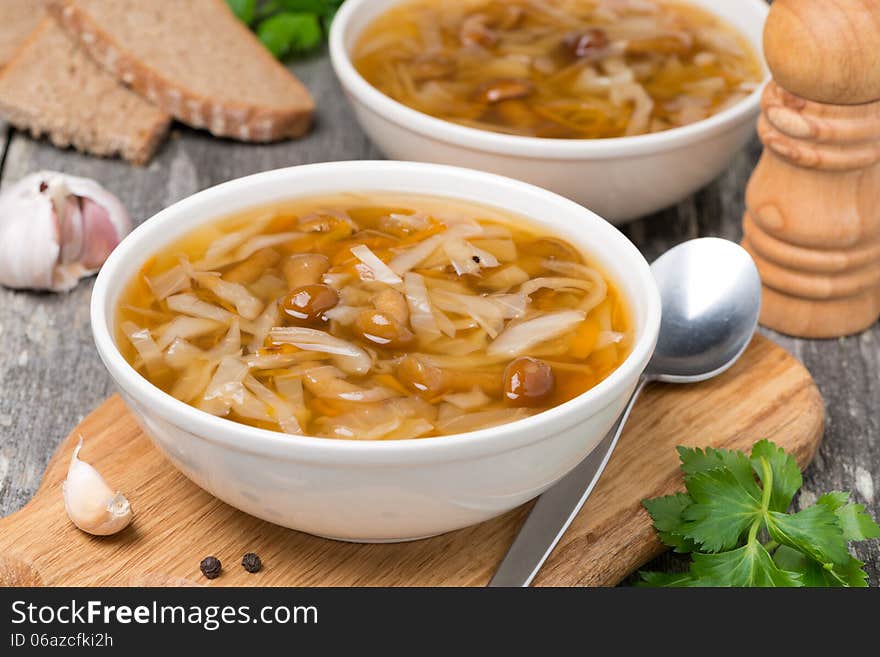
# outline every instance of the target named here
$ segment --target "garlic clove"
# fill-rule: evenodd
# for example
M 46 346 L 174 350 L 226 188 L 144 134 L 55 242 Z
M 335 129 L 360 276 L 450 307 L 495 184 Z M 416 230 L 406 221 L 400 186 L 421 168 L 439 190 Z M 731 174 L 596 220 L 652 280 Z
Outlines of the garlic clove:
M 76 526 L 84 532 L 102 536 L 114 534 L 122 530 L 131 522 L 132 514 L 130 504 L 121 493 L 113 491 L 94 467 L 77 458 L 84 442 L 81 437 L 73 453 L 66 481 L 61 485 L 67 514 Z
M 56 236 L 51 201 L 41 195 L 25 193 L 25 187 L 19 183 L 0 194 L 0 284 L 13 288 L 48 289 L 52 287 L 52 272 L 60 254 L 60 247 Z
M 94 181 L 55 172 L 44 171 L 24 177 L 0 194 L 0 284 L 13 288 L 65 291 L 73 288 L 81 278 L 94 274 L 121 240 L 131 229 L 131 221 L 127 212 L 118 199 Z
M 88 198 L 82 197 L 81 204 L 82 227 L 84 235 L 79 260 L 87 270 L 98 270 L 119 242 L 119 231 L 111 219 L 110 213 L 102 206 Z
M 76 261 L 83 248 L 84 238 L 84 229 L 80 204 L 75 197 L 69 196 L 64 199 L 64 211 L 59 224 L 61 251 L 59 261 L 65 263 Z

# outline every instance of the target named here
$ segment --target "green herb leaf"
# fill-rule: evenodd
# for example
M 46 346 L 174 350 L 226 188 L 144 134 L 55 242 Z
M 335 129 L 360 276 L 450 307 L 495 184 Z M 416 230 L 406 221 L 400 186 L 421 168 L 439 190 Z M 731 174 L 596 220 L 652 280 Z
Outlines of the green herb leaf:
M 253 22 L 256 14 L 256 0 L 226 0 L 227 4 L 236 16 L 249 27 Z
M 846 565 L 850 557 L 843 534 L 834 511 L 823 505 L 816 505 L 791 515 L 772 511 L 768 513 L 766 518 L 768 531 L 772 539 L 783 545 L 795 548 L 822 564 Z
M 817 504 L 830 507 L 835 513 L 846 541 L 861 541 L 880 537 L 880 528 L 866 511 L 864 505 L 847 503 L 850 497 L 848 493 L 838 492 L 833 492 L 823 495 L 817 500 Z
M 330 25 L 343 0 L 243 0 L 227 0 L 229 5 L 239 18 L 249 25 L 256 25 L 255 31 L 258 37 L 277 59 L 283 59 L 289 55 L 305 53 L 317 47 L 328 33 Z
M 317 16 L 313 14 L 285 12 L 275 15 L 261 22 L 257 29 L 258 36 L 267 48 L 279 59 L 291 53 L 305 52 L 313 49 L 320 44 L 323 38 L 323 33 Z
M 677 447 L 683 472 L 687 475 L 691 475 L 709 471 L 720 468 L 727 468 L 737 479 L 743 487 L 757 500 L 761 500 L 761 492 L 757 487 L 751 465 L 745 454 L 736 451 L 710 448 L 703 450 L 691 448 Z
M 830 507 L 832 510 L 836 511 L 847 504 L 850 498 L 850 492 L 833 491 L 824 494 L 818 498 L 817 503 Z
M 282 8 L 277 0 L 263 0 L 262 2 L 258 2 L 257 7 L 257 18 L 260 20 L 267 18 L 277 13 L 282 10 Z
M 694 554 L 691 570 L 696 580 L 695 585 L 708 587 L 803 587 L 802 577 L 799 573 L 781 569 L 776 565 L 763 545 L 755 540 L 735 550 L 716 554 Z
M 821 496 L 815 504 L 795 513 L 786 512 L 802 483 L 802 475 L 794 458 L 769 441 L 761 441 L 753 447 L 750 456 L 729 450 L 678 448 L 687 492 L 643 501 L 663 542 L 679 551 L 692 553 L 691 571 L 685 574 L 641 573 L 641 586 L 776 586 L 863 587 L 868 584 L 864 564 L 849 553 L 849 542 L 880 537 L 880 526 L 867 514 L 863 505 L 850 503 L 849 493 L 833 492 Z M 765 546 L 762 536 L 770 538 Z
M 692 502 L 691 498 L 685 494 L 679 493 L 674 495 L 643 501 L 643 504 L 651 516 L 660 538 L 663 543 L 674 548 L 676 552 L 683 553 L 694 551 L 697 547 L 695 543 L 684 536 L 682 528 L 684 521 L 682 513 Z
M 341 5 L 341 2 L 335 6 L 328 7 L 324 12 L 321 18 L 322 24 L 325 34 L 329 34 L 334 19 Z
M 844 566 L 835 566 L 829 569 L 823 566 L 799 551 L 784 545 L 778 548 L 774 555 L 774 561 L 780 568 L 801 574 L 803 584 L 807 587 L 817 587 L 824 588 L 845 586 L 850 587 L 867 587 L 867 574 L 862 568 L 865 564 L 852 556 Z
M 767 482 L 763 480 L 763 470 L 760 464 L 760 459 L 765 458 L 769 464 L 772 474 L 772 483 L 770 501 L 770 510 L 784 512 L 788 509 L 795 494 L 803 484 L 802 475 L 796 461 L 782 449 L 767 440 L 761 440 L 753 446 L 751 454 L 751 465 L 764 486 Z
M 693 503 L 681 512 L 685 521 L 681 528 L 683 535 L 699 544 L 702 550 L 708 552 L 719 552 L 736 548 L 748 528 L 762 516 L 761 502 L 755 499 L 751 491 L 742 486 L 736 475 L 728 469 L 721 468 L 686 476 L 686 486 Z M 751 485 L 757 487 L 753 480 Z
M 330 6 L 334 3 L 323 0 L 276 0 L 277 4 L 281 6 L 284 10 L 291 12 L 300 12 L 316 14 L 321 14 Z
M 693 577 L 690 572 L 684 573 L 668 573 L 645 571 L 639 573 L 641 580 L 636 586 L 648 588 L 665 588 L 690 587 L 695 585 Z

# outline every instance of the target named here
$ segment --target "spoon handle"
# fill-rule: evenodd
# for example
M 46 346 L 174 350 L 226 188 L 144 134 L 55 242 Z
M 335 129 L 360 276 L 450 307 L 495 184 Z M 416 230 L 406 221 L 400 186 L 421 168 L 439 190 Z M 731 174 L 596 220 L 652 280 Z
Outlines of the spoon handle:
M 623 412 L 602 441 L 589 455 L 568 474 L 539 497 L 490 582 L 488 587 L 525 587 L 529 585 L 579 512 L 594 488 L 609 461 L 636 400 L 650 379 L 642 376 Z

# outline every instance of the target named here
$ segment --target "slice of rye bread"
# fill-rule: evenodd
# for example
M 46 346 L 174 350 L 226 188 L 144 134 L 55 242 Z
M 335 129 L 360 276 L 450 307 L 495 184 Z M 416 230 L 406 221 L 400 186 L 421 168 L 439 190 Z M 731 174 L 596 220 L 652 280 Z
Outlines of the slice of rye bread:
M 36 28 L 45 15 L 45 0 L 0 0 L 0 70 L 14 57 L 19 47 Z
M 50 16 L 46 16 L 0 74 L 0 115 L 18 128 L 29 131 L 36 137 L 46 136 L 58 147 L 73 146 L 81 151 L 100 156 L 120 156 L 136 164 L 145 164 L 151 157 L 167 132 L 171 117 L 132 91 L 119 84 L 116 79 L 102 70 Z
M 40 22 L 44 15 L 44 0 L 0 0 L 0 70 L 12 58 L 19 47 Z
M 308 130 L 315 105 L 306 88 L 265 49 L 251 32 L 229 9 L 224 0 L 50 0 L 50 9 L 65 29 L 76 36 L 92 57 L 120 80 L 186 124 L 207 129 L 215 135 L 256 142 L 265 142 L 300 136 Z

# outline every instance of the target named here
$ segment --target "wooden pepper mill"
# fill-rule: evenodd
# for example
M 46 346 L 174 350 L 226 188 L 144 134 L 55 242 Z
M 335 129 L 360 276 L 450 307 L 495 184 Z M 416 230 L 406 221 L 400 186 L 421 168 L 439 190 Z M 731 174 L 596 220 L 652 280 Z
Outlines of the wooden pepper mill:
M 764 286 L 761 324 L 798 337 L 825 338 L 857 333 L 871 326 L 880 316 L 880 0 L 774 0 L 763 38 L 767 61 L 774 78 L 764 93 L 758 131 L 766 149 L 747 188 L 743 246 L 750 251 L 758 266 Z

